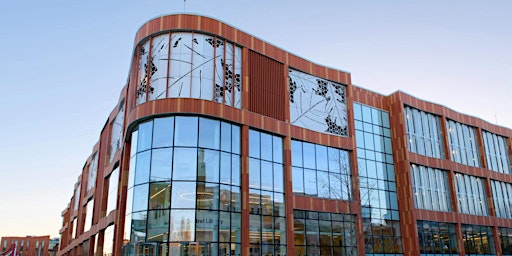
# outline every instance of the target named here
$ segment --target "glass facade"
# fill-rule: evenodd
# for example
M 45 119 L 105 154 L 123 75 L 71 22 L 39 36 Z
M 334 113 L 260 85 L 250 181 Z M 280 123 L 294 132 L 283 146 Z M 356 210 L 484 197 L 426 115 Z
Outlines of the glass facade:
M 290 68 L 289 72 L 290 114 L 290 123 L 304 128 L 319 132 L 344 136 L 348 136 L 348 120 L 346 98 L 346 85 L 319 78 Z
M 286 220 L 284 191 L 283 145 L 283 138 L 254 130 L 249 130 L 249 238 L 250 244 L 249 253 L 251 256 L 262 255 L 270 255 L 281 256 L 286 255 Z
M 457 122 L 451 120 L 447 120 L 448 137 L 450 152 L 451 160 L 455 162 L 470 166 L 480 167 L 480 162 L 478 145 L 476 133 L 476 128 Z
M 492 197 L 496 214 L 497 217 L 504 218 L 512 219 L 512 208 L 511 210 L 512 202 L 512 184 L 494 180 L 490 180 L 491 187 Z
M 510 174 L 510 162 L 509 158 L 507 138 L 486 131 L 482 131 L 482 135 L 484 146 L 486 160 L 487 164 L 487 168 L 493 171 Z
M 502 249 L 502 255 L 507 256 L 511 256 L 512 254 L 512 228 L 502 227 L 498 227 L 498 233 L 500 241 L 501 251 Z
M 439 211 L 451 211 L 451 202 L 450 191 L 448 181 L 448 173 L 445 171 L 429 167 L 412 164 L 411 166 L 411 170 L 413 181 L 414 202 L 415 208 L 421 209 Z
M 294 210 L 294 244 L 296 256 L 335 255 L 357 255 L 357 237 L 355 229 L 355 215 L 346 214 L 310 211 Z
M 403 251 L 402 247 L 395 176 L 393 160 L 389 120 L 389 114 L 384 111 L 357 103 L 354 103 L 354 113 L 359 174 L 364 236 L 365 236 L 365 250 L 367 255 L 375 255 L 384 253 L 389 254 L 401 254 Z
M 137 96 L 136 104 L 138 105 L 150 100 L 166 98 L 193 98 L 214 101 L 241 109 L 242 91 L 242 48 L 221 38 L 198 33 L 182 32 L 175 33 L 164 34 L 153 37 L 139 46 L 139 62 Z
M 147 251 L 154 251 L 161 255 L 240 255 L 241 231 L 240 158 L 240 127 L 228 123 L 206 118 L 190 116 L 170 116 L 150 120 L 140 124 L 132 134 L 130 169 L 126 222 L 130 224 L 129 228 L 130 242 L 124 249 L 125 254 L 141 253 Z
M 495 250 L 493 233 L 491 227 L 483 226 L 462 224 L 461 226 L 463 242 L 466 255 L 496 255 L 496 250 Z
M 409 151 L 415 153 L 431 157 L 440 158 L 444 158 L 440 119 L 438 116 L 413 108 L 405 105 L 405 115 L 408 145 Z
M 489 214 L 488 210 L 486 194 L 484 187 L 485 181 L 484 179 L 479 177 L 467 175 L 459 173 L 455 173 L 454 182 L 456 189 L 457 201 L 459 212 L 466 214 L 486 216 Z
M 316 197 L 343 200 L 350 200 L 352 192 L 351 172 L 349 155 L 348 151 L 338 149 L 310 143 L 292 140 L 292 181 L 293 191 L 295 194 Z
M 436 222 L 430 221 L 425 221 L 419 220 L 417 222 L 418 232 L 419 246 L 421 255 L 427 255 L 432 256 L 439 255 L 452 256 L 459 255 L 458 250 L 456 230 L 456 225 L 451 223 Z

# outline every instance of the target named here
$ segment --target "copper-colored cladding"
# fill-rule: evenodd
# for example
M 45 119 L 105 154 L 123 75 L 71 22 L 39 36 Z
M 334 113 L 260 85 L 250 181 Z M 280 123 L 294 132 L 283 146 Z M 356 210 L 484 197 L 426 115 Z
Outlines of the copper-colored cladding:
M 242 255 L 248 255 L 248 166 L 247 162 L 248 148 L 248 128 L 254 128 L 282 136 L 285 142 L 284 149 L 288 255 L 293 255 L 293 209 L 357 214 L 358 237 L 362 231 L 361 211 L 359 204 L 359 190 L 352 106 L 355 102 L 388 111 L 390 118 L 393 152 L 404 255 L 419 255 L 416 220 L 425 220 L 456 223 L 460 254 L 463 255 L 463 244 L 460 230 L 461 224 L 468 224 L 493 226 L 497 254 L 502 253 L 497 238 L 497 227 L 512 227 L 512 220 L 497 218 L 494 209 L 490 207 L 491 216 L 485 217 L 458 213 L 453 178 L 455 172 L 482 177 L 486 180 L 485 185 L 489 204 L 492 203 L 489 183 L 491 179 L 512 183 L 512 175 L 490 171 L 486 168 L 481 131 L 485 130 L 508 138 L 509 156 L 512 151 L 511 139 L 512 130 L 491 124 L 480 119 L 458 113 L 448 108 L 415 98 L 402 92 L 397 92 L 387 96 L 352 86 L 350 73 L 324 67 L 289 53 L 219 21 L 210 18 L 186 14 L 180 14 L 161 17 L 151 20 L 141 27 L 135 36 L 135 45 L 127 85 L 122 91 L 119 99 L 126 99 L 126 116 L 124 122 L 124 138 L 122 147 L 110 164 L 108 156 L 111 132 L 110 123 L 115 119 L 118 107 L 114 108 L 101 133 L 100 141 L 95 147 L 99 155 L 98 178 L 96 188 L 87 195 L 81 192 L 80 207 L 93 192 L 95 199 L 95 210 L 92 228 L 88 232 L 78 235 L 76 239 L 71 239 L 73 218 L 79 216 L 78 230 L 83 229 L 83 207 L 73 212 L 73 199 L 62 213 L 64 223 L 60 231 L 62 235 L 60 255 L 71 255 L 80 251 L 79 246 L 94 235 L 98 235 L 98 251 L 102 251 L 104 228 L 116 222 L 114 255 L 120 255 L 122 247 L 129 160 L 130 132 L 139 122 L 157 115 L 186 114 L 208 116 L 236 123 L 242 126 L 242 192 L 243 246 Z M 182 31 L 208 34 L 222 38 L 242 47 L 242 108 L 238 109 L 211 101 L 186 98 L 172 98 L 149 101 L 136 107 L 136 94 L 138 79 L 138 44 L 154 34 Z M 291 154 L 290 143 L 292 139 L 310 142 L 351 151 L 354 203 L 293 195 L 291 187 Z M 289 110 L 287 76 L 289 67 L 322 78 L 347 85 L 347 97 L 349 138 L 316 132 L 289 124 Z M 416 209 L 414 205 L 410 167 L 411 163 L 448 170 L 453 212 L 438 212 Z M 409 152 L 404 119 L 404 104 L 440 116 L 445 159 L 431 158 Z M 477 128 L 478 143 L 483 168 L 470 167 L 450 161 L 446 125 L 446 119 L 454 120 Z M 119 160 L 120 178 L 117 210 L 105 216 L 107 186 L 105 179 Z M 77 181 L 85 184 L 87 167 Z M 364 241 L 359 240 L 359 253 L 364 253 Z
M 255 52 L 249 50 L 249 111 L 274 118 L 285 122 L 285 102 L 288 100 L 285 93 L 285 77 L 283 71 L 283 64 Z

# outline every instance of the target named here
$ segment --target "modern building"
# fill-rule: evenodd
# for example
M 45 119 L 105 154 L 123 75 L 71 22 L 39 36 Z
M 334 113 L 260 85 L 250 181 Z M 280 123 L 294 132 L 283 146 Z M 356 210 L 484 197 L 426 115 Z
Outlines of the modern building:
M 13 237 L 2 237 L 0 242 L 1 246 L 1 250 L 0 255 L 21 256 L 49 256 L 50 236 L 35 236 L 17 237 L 11 236 Z
M 415 255 L 512 255 L 512 180 L 510 161 L 512 131 L 401 92 L 386 96 L 352 85 L 350 73 L 321 66 L 285 51 L 222 22 L 203 16 L 179 14 L 156 18 L 143 25 L 136 34 L 132 61 L 126 84 L 74 186 L 74 194 L 62 215 L 60 255 Z

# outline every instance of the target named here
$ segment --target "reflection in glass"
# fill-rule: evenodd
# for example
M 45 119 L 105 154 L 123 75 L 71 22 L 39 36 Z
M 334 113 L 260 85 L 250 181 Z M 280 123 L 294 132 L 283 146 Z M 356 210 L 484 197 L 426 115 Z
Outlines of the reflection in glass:
M 151 182 L 156 181 L 166 181 L 171 179 L 172 167 L 173 160 L 172 157 L 172 148 L 165 148 L 161 149 L 156 149 L 152 150 L 151 161 L 151 171 L 150 180 Z
M 170 205 L 170 200 L 171 184 L 169 183 L 152 183 L 150 184 L 149 205 L 149 209 L 165 209 L 169 207 Z
M 187 208 L 194 209 L 196 204 L 196 189 L 195 182 L 173 182 L 172 187 L 173 187 L 172 191 L 171 208 Z
M 167 117 L 163 118 L 158 118 L 154 120 L 153 141 L 153 148 L 165 147 L 169 147 L 173 145 L 174 123 L 174 117 Z
M 195 228 L 195 210 L 171 210 L 170 233 L 170 241 L 195 241 L 195 236 L 194 232 Z
M 173 180 L 196 180 L 196 175 L 197 175 L 196 171 L 197 155 L 197 148 L 175 148 L 174 153 Z
M 198 118 L 196 117 L 177 116 L 175 119 L 175 146 L 186 146 L 195 147 L 197 146 L 198 132 Z

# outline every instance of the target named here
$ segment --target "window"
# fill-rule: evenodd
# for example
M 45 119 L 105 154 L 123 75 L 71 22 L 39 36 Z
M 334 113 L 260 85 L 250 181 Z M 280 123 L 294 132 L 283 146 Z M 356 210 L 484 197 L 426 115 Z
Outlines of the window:
M 357 244 L 355 228 L 355 215 L 324 212 L 294 210 L 294 239 L 295 255 L 299 256 L 314 255 L 356 255 L 357 251 Z
M 487 165 L 487 168 L 493 171 L 504 173 L 510 173 L 510 164 L 508 152 L 508 147 L 507 138 L 485 131 L 482 131 L 482 134 L 484 146 Z
M 421 209 L 439 211 L 451 211 L 451 203 L 447 172 L 445 171 L 428 167 L 412 164 L 411 167 L 413 182 L 414 199 L 415 207 Z
M 282 152 L 283 146 L 282 138 L 277 136 L 250 129 L 249 133 L 249 206 L 249 221 L 250 255 L 275 255 L 286 254 L 286 220 L 284 194 L 284 173 Z
M 512 186 L 510 183 L 500 182 L 502 181 L 491 180 L 491 188 L 493 201 L 497 217 L 512 219 L 512 211 L 511 207 L 512 203 Z
M 408 143 L 410 152 L 416 153 L 431 157 L 440 158 L 444 158 L 442 136 L 440 126 L 440 120 L 438 116 L 425 112 L 405 105 L 405 117 Z
M 394 166 L 391 141 L 391 134 L 389 122 L 389 114 L 379 109 L 363 105 L 358 103 L 354 103 L 354 113 L 356 136 L 357 156 L 360 187 L 360 196 L 362 207 L 362 211 L 365 246 L 365 250 L 367 254 L 391 253 L 402 253 L 402 245 L 398 209 L 398 205 Z
M 341 200 L 351 200 L 352 187 L 351 178 L 350 160 L 348 151 L 300 141 L 292 140 L 292 180 L 293 192 L 296 194 L 323 198 L 327 198 Z
M 492 254 L 496 254 L 494 243 L 494 239 L 492 229 L 491 227 L 483 226 L 472 225 L 462 224 L 461 226 L 465 252 L 468 255 L 479 254 L 483 254 L 487 255 Z
M 459 163 L 464 164 L 469 166 L 480 167 L 479 152 L 477 144 L 477 140 L 475 128 L 471 127 L 467 125 L 450 120 L 447 120 L 448 138 L 450 150 L 451 160 Z
M 425 254 L 430 254 L 434 255 L 443 254 L 450 254 L 454 255 L 458 254 L 457 236 L 455 229 L 455 224 L 449 223 L 426 221 L 419 220 L 417 223 L 418 233 L 418 237 L 420 248 L 420 253 Z
M 459 173 L 455 173 L 454 181 L 456 189 L 458 203 L 459 212 L 467 214 L 475 215 L 488 216 L 488 209 L 486 195 L 484 188 L 484 184 L 485 180 L 482 178 L 463 174 Z
M 500 243 L 502 252 L 502 254 L 508 256 L 512 255 L 512 228 L 500 227 L 498 229 L 498 234 L 500 239 Z

